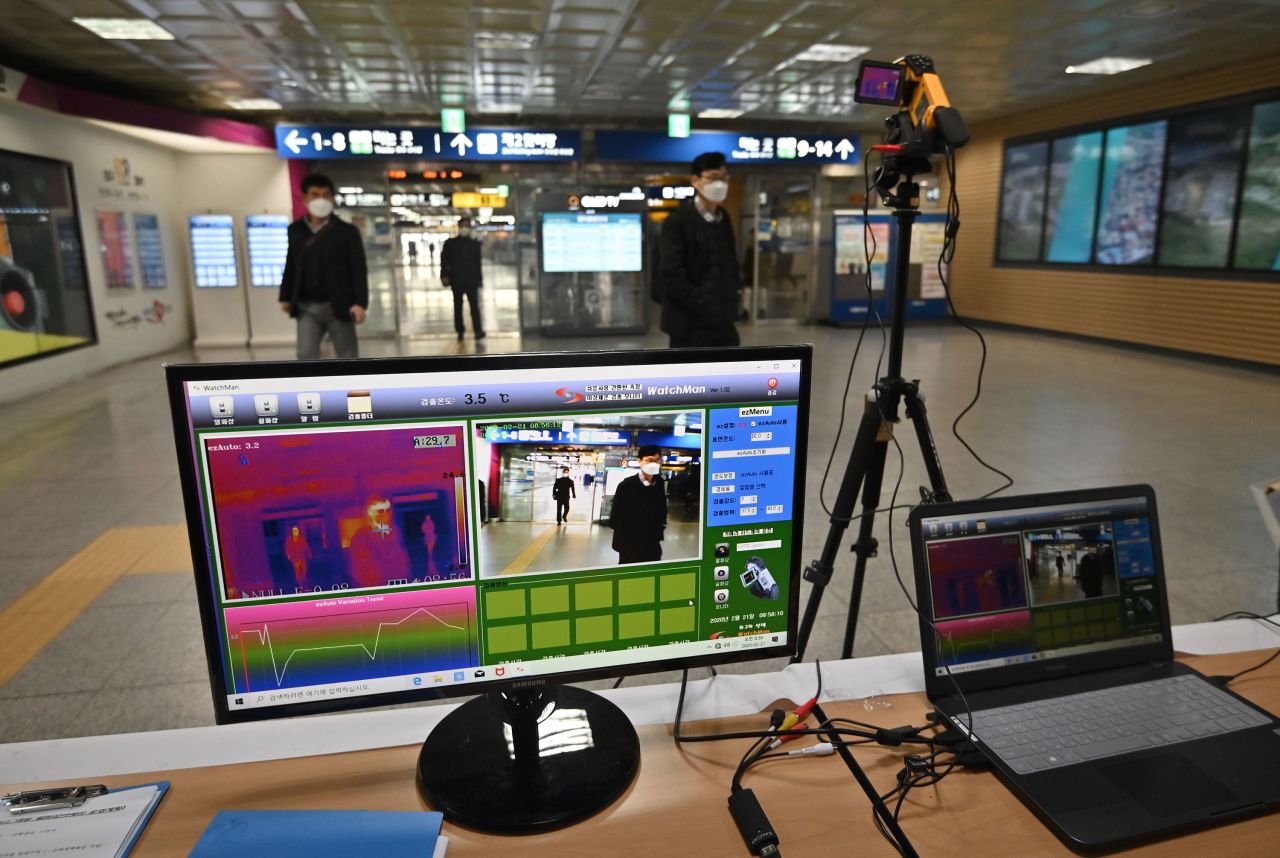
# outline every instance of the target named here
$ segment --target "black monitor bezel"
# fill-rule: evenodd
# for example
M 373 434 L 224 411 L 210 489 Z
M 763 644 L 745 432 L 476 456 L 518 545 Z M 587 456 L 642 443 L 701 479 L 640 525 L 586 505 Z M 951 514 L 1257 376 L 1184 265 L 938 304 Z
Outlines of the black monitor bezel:
M 781 657 L 794 657 L 798 626 L 808 424 L 812 366 L 812 345 L 799 344 L 786 346 L 610 351 L 588 351 L 311 361 L 240 362 L 166 365 L 165 370 L 208 671 L 216 723 L 228 724 L 470 696 L 532 685 L 572 683 Z M 187 408 L 186 382 L 377 374 L 508 370 L 629 365 L 644 368 L 681 363 L 799 360 L 800 375 L 796 433 L 792 532 L 791 583 L 788 608 L 787 643 L 758 649 L 572 671 L 529 679 L 487 679 L 483 682 L 434 686 L 397 692 L 233 710 L 228 706 L 211 561 L 204 535 L 204 516 L 197 483 L 197 463 Z
M 1166 578 L 1164 572 L 1155 495 L 1151 485 L 1135 484 L 1120 486 L 921 505 L 911 511 L 909 518 L 916 586 L 916 601 L 927 696 L 931 701 L 954 695 L 957 687 L 965 693 L 1079 675 L 1106 669 L 1172 659 L 1173 653 Z M 932 615 L 930 582 L 922 523 L 923 519 L 1031 507 L 1119 500 L 1142 496 L 1148 505 L 1153 561 L 1158 588 L 1159 610 L 1164 637 L 1160 642 L 965 673 L 937 676 L 932 630 L 927 617 Z

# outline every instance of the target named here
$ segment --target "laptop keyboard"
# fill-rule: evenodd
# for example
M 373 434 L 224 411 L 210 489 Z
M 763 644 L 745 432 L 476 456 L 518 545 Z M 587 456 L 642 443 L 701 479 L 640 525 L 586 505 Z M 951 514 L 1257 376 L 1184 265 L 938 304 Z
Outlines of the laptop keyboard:
M 1185 675 L 977 712 L 973 712 L 973 730 L 978 740 L 989 746 L 1015 773 L 1028 774 L 1139 750 L 1145 750 L 1270 723 L 1270 719 L 1197 676 Z M 968 725 L 965 717 L 958 717 L 960 725 Z

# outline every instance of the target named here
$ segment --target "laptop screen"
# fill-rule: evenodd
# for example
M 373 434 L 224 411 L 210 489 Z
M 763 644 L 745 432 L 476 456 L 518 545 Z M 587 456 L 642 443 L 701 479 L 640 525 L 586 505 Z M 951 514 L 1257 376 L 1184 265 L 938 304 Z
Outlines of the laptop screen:
M 1011 505 L 1001 508 L 920 517 L 917 545 L 926 574 L 921 578 L 920 609 L 935 623 L 933 675 L 974 673 L 1161 642 L 1164 625 L 1154 537 L 1154 515 L 1146 496 L 1136 496 L 1044 505 Z

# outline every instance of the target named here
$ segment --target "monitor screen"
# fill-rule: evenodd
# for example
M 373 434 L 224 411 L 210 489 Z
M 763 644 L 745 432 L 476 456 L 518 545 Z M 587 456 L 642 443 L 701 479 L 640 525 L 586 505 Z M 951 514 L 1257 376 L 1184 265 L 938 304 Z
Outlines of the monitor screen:
M 566 354 L 169 367 L 170 387 L 217 717 L 232 721 L 489 691 L 513 682 L 566 681 L 787 654 L 794 648 L 810 351 L 806 345 L 773 348 Z
M 856 84 L 856 100 L 860 102 L 889 105 L 896 105 L 899 100 L 899 92 L 903 79 L 905 67 L 893 64 L 870 61 L 863 61 L 860 66 Z
M 237 255 L 233 223 L 231 215 L 193 215 L 188 222 L 195 284 L 197 288 L 234 287 L 239 285 Z
M 247 243 L 252 287 L 280 287 L 288 251 L 288 228 L 290 221 L 287 216 L 267 214 L 263 215 L 249 215 L 246 220 Z
M 585 272 L 638 272 L 642 270 L 643 232 L 640 213 L 597 213 L 551 212 L 542 214 L 542 236 L 543 270 L 548 273 Z
M 1099 199 L 1101 203 L 1095 245 L 1095 262 L 1110 265 L 1133 265 L 1150 264 L 1154 258 L 1158 209 L 1160 198 L 1168 121 L 1160 121 L 1139 125 L 1111 128 L 1106 133 Z
M 160 289 L 167 287 L 167 275 L 161 235 L 159 216 L 154 214 L 135 213 L 133 217 L 134 231 L 143 288 Z
M 919 525 L 928 581 L 919 606 L 933 621 L 935 630 L 934 675 L 965 674 L 1161 642 L 1163 597 L 1156 569 L 1153 516 L 1145 496 L 1000 509 L 951 515 L 924 516 Z

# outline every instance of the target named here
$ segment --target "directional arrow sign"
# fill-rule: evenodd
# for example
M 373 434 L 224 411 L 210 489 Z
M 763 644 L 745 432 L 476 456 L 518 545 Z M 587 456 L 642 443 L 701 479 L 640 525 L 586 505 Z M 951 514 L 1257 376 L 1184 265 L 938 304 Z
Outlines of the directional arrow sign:
M 854 150 L 854 145 L 846 138 L 842 138 L 835 146 L 835 150 L 840 156 L 841 160 L 847 160 L 849 156 Z
M 289 132 L 284 141 L 294 154 L 300 153 L 301 149 L 307 145 L 306 138 L 302 137 L 295 128 Z
M 465 156 L 467 148 L 474 145 L 470 139 L 464 134 L 461 133 L 454 136 L 449 145 L 457 149 L 460 156 Z

